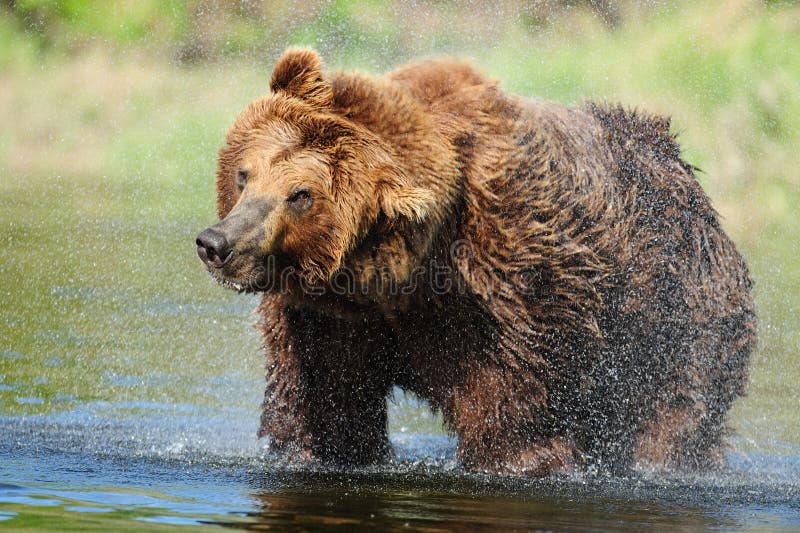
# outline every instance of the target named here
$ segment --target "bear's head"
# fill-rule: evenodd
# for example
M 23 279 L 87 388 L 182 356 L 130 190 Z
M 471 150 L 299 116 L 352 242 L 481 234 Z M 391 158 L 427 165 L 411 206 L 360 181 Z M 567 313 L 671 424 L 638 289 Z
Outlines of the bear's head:
M 386 141 L 353 120 L 334 106 L 334 86 L 323 77 L 320 59 L 314 51 L 290 48 L 277 62 L 272 73 L 269 94 L 253 101 L 240 114 L 227 134 L 225 146 L 220 149 L 217 173 L 218 213 L 221 220 L 201 233 L 196 240 L 198 254 L 214 277 L 223 284 L 244 291 L 272 290 L 287 271 L 312 287 L 325 284 L 343 264 L 345 257 L 377 227 L 389 227 L 398 223 L 422 223 L 434 201 L 430 190 L 412 186 L 397 161 L 397 155 Z

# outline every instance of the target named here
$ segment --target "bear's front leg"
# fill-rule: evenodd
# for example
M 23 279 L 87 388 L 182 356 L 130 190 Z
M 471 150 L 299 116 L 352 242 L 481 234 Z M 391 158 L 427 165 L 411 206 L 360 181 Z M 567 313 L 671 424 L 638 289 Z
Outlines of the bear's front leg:
M 450 401 L 445 402 L 444 417 L 458 436 L 458 454 L 467 470 L 540 476 L 572 468 L 584 462 L 582 451 L 567 437 L 553 430 L 547 412 L 545 388 L 532 376 L 522 376 L 509 369 L 487 366 L 470 370 L 453 388 Z
M 344 321 L 289 308 L 265 296 L 261 306 L 268 363 L 267 383 L 259 435 L 269 437 L 272 448 L 302 460 L 315 460 L 342 465 L 358 465 L 373 464 L 386 459 L 391 450 L 387 433 L 387 416 L 385 399 L 391 385 L 380 359 L 380 351 L 363 337 L 365 324 L 359 329 Z

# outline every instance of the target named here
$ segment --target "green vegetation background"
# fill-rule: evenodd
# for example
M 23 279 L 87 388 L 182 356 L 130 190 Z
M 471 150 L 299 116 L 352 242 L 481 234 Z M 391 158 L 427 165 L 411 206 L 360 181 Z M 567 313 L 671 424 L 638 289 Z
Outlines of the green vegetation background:
M 0 414 L 41 413 L 72 409 L 84 402 L 111 401 L 137 408 L 141 401 L 166 405 L 250 405 L 252 398 L 242 394 L 214 395 L 201 385 L 212 377 L 260 381 L 261 367 L 257 337 L 246 327 L 252 302 L 210 285 L 194 257 L 193 235 L 214 219 L 213 176 L 216 152 L 228 125 L 246 102 L 266 91 L 271 64 L 286 45 L 301 44 L 318 48 L 329 68 L 356 68 L 378 73 L 414 58 L 443 54 L 469 57 L 512 92 L 574 104 L 586 99 L 610 100 L 671 116 L 688 160 L 703 169 L 700 179 L 723 218 L 723 224 L 747 257 L 757 284 L 761 345 L 754 357 L 750 397 L 738 403 L 732 419 L 743 447 L 800 443 L 800 334 L 798 328 L 800 206 L 800 3 L 717 0 L 705 2 L 551 2 L 493 1 L 379 2 L 371 0 L 288 2 L 204 0 L 161 1 L 7 0 L 0 3 L 0 293 Z

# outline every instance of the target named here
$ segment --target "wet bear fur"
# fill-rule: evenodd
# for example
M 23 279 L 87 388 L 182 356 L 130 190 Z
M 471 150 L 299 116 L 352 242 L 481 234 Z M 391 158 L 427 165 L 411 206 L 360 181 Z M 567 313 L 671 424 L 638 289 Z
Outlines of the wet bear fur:
M 269 94 L 254 101 L 237 118 L 220 152 L 217 183 L 219 218 L 232 217 L 241 202 L 269 198 L 272 206 L 248 224 L 258 226 L 258 245 L 235 245 L 233 265 L 211 270 L 220 281 L 245 291 L 261 291 L 260 322 L 266 346 L 267 382 L 260 428 L 272 447 L 297 458 L 351 465 L 375 464 L 389 457 L 386 399 L 396 385 L 428 401 L 458 440 L 457 455 L 468 470 L 540 475 L 587 464 L 618 472 L 633 467 L 662 469 L 707 468 L 723 462 L 726 411 L 746 387 L 748 359 L 757 338 L 749 272 L 679 149 L 666 118 L 593 103 L 572 107 L 510 95 L 463 61 L 435 60 L 409 64 L 378 78 L 355 72 L 326 75 L 315 52 L 291 48 L 277 61 Z M 286 204 L 291 186 L 281 180 L 311 181 L 314 205 L 301 215 Z M 244 163 L 249 164 L 246 186 L 236 179 Z M 277 278 L 288 269 L 297 275 L 276 285 Z

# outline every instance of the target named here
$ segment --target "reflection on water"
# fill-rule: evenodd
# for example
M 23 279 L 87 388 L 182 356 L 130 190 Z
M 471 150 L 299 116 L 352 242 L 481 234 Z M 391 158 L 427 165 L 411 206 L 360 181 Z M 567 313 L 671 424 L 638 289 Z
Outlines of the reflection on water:
M 236 413 L 209 418 L 207 413 L 197 416 L 165 418 L 142 417 L 110 422 L 81 415 L 0 419 L 0 520 L 21 520 L 24 524 L 59 522 L 78 526 L 99 520 L 109 528 L 128 527 L 143 521 L 157 525 L 220 525 L 242 528 L 271 527 L 300 529 L 372 527 L 432 531 L 459 529 L 542 529 L 579 531 L 585 529 L 667 530 L 705 528 L 783 529 L 800 525 L 800 456 L 766 456 L 731 454 L 728 471 L 705 476 L 637 474 L 619 479 L 584 473 L 539 480 L 463 473 L 454 459 L 455 443 L 444 435 L 392 434 L 397 458 L 381 467 L 344 472 L 282 464 L 269 455 Z M 416 408 L 402 404 L 395 408 Z

